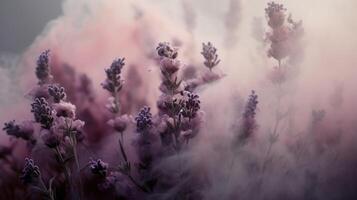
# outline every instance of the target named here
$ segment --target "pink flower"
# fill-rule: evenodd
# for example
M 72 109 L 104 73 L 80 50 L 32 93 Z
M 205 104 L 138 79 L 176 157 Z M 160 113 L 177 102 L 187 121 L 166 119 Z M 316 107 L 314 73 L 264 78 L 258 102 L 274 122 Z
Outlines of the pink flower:
M 161 61 L 160 62 L 161 69 L 163 72 L 168 74 L 171 75 L 175 73 L 179 70 L 180 66 L 180 62 L 177 60 L 164 57 L 163 57 Z
M 27 98 L 32 99 L 44 97 L 45 99 L 49 99 L 50 97 L 48 90 L 48 88 L 49 84 L 42 84 L 44 85 L 40 85 L 36 86 L 29 91 L 25 96 Z
M 125 131 L 127 127 L 127 126 L 132 120 L 130 116 L 126 114 L 124 115 L 123 115 L 119 117 L 117 117 L 108 121 L 108 124 L 116 130 L 116 131 L 121 133 Z
M 74 119 L 75 117 L 75 113 L 76 109 L 75 105 L 74 105 L 70 103 L 61 101 L 62 102 L 53 104 L 53 108 L 56 112 L 56 116 L 61 117 L 66 117 Z
M 83 127 L 85 124 L 83 121 L 79 120 L 73 120 L 73 119 L 61 116 L 56 119 L 54 124 L 52 128 L 53 128 L 52 130 L 57 133 L 61 133 L 66 136 L 67 135 L 72 132 L 73 133 L 77 134 L 81 134 L 81 131 Z

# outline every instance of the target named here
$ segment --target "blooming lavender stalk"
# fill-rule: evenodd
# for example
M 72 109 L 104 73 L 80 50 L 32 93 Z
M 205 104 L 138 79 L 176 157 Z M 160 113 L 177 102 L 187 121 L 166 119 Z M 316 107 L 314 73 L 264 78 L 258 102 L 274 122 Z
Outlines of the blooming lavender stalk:
M 191 92 L 186 91 L 181 94 L 187 96 L 187 98 L 184 103 L 183 108 L 181 112 L 182 116 L 185 117 L 189 118 L 189 120 L 190 120 L 196 117 L 198 110 L 199 112 L 200 107 L 200 103 L 199 96 L 196 94 L 191 93 Z
M 144 107 L 144 109 L 143 107 L 136 118 L 135 117 L 137 127 L 137 131 L 141 133 L 146 132 L 151 128 L 152 124 L 152 114 L 150 112 L 150 107 Z
M 54 120 L 53 116 L 53 112 L 52 108 L 49 105 L 45 98 L 41 97 L 43 98 L 35 98 L 34 102 L 31 105 L 32 108 L 31 111 L 34 115 L 35 121 L 41 124 L 41 127 L 46 129 L 50 129 Z
M 49 82 L 52 78 L 52 75 L 50 74 L 49 59 L 50 50 L 45 50 L 47 51 L 42 52 L 38 58 L 37 63 L 36 72 L 35 72 L 37 77 L 39 81 L 39 85 L 42 85 Z
M 170 43 L 166 42 L 160 42 L 158 45 L 157 49 L 156 47 L 157 52 L 160 57 L 164 57 L 172 59 L 174 59 L 176 58 L 178 54 L 177 49 L 171 46 Z
M 24 122 L 21 124 L 16 124 L 15 119 L 4 124 L 4 126 L 3 130 L 10 136 L 12 136 L 16 138 L 20 138 L 26 141 L 32 142 L 36 142 L 36 141 L 33 137 L 34 128 L 33 127 L 32 123 L 28 122 Z
M 160 57 L 160 66 L 162 77 L 162 82 L 160 86 L 160 90 L 165 94 L 173 96 L 179 92 L 178 90 L 181 85 L 182 80 L 178 80 L 177 73 L 180 67 L 180 63 L 176 58 L 178 54 L 176 48 L 172 47 L 169 43 L 165 42 L 161 42 L 163 43 L 159 43 L 158 47 L 156 48 L 157 52 Z
M 292 19 L 290 14 L 286 20 L 286 8 L 284 8 L 283 4 L 279 4 L 274 2 L 269 2 L 267 8 L 265 8 L 266 18 L 267 16 L 268 24 L 272 30 L 268 35 L 268 39 L 270 43 L 270 48 L 268 51 L 268 56 L 272 57 L 278 61 L 280 69 L 282 64 L 281 61 L 288 56 L 291 61 L 296 62 L 297 58 L 301 53 L 301 46 L 299 41 L 301 37 L 303 32 L 302 25 L 302 21 L 296 22 Z
M 242 118 L 242 120 L 240 130 L 238 136 L 238 143 L 242 144 L 246 143 L 248 139 L 252 137 L 253 133 L 256 128 L 257 127 L 255 118 L 256 114 L 256 111 L 258 103 L 258 96 L 253 89 L 246 104 Z
M 36 165 L 35 164 L 33 160 L 28 158 L 25 158 L 25 165 L 20 176 L 21 181 L 25 184 L 28 185 L 30 185 L 37 188 L 46 195 L 46 199 L 54 200 L 53 192 L 52 192 L 51 188 L 49 189 L 46 187 L 42 179 L 39 167 Z
M 205 59 L 204 64 L 210 71 L 214 68 L 212 67 L 214 67 L 220 63 L 220 60 L 218 58 L 217 50 L 210 42 L 206 43 L 208 44 L 202 43 L 202 51 L 201 53 Z
M 106 177 L 108 170 L 108 163 L 103 162 L 101 159 L 93 160 L 93 159 L 89 161 L 89 165 L 92 173 L 96 175 L 98 175 L 102 177 Z
M 113 102 L 108 106 L 109 111 L 115 114 L 119 113 L 120 111 L 118 96 L 118 92 L 122 89 L 123 84 L 122 86 L 123 81 L 121 79 L 121 71 L 125 64 L 124 62 L 125 58 L 119 58 L 115 60 L 114 60 L 109 68 L 105 69 L 106 75 L 106 81 L 101 84 L 104 89 L 111 93 L 112 97 L 112 98 L 109 100 Z
M 48 90 L 49 95 L 54 99 L 52 100 L 56 103 L 58 103 L 62 100 L 65 100 L 66 99 L 66 95 L 65 90 L 62 86 L 61 88 L 59 85 L 52 84 L 54 85 L 49 85 Z

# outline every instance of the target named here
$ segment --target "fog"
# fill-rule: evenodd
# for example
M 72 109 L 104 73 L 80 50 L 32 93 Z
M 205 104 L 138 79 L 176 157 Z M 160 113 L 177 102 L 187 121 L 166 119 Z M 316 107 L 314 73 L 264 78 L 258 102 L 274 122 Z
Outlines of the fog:
M 170 168 L 171 159 L 189 159 L 186 167 L 204 171 L 208 184 L 200 190 L 204 199 L 353 199 L 357 195 L 353 188 L 356 183 L 356 151 L 357 111 L 356 107 L 357 61 L 357 15 L 355 11 L 357 4 L 356 0 L 326 0 L 280 1 L 295 20 L 301 20 L 304 31 L 301 41 L 302 54 L 293 66 L 293 74 L 281 89 L 282 96 L 278 103 L 279 90 L 269 79 L 268 75 L 278 63 L 266 54 L 270 44 L 265 39 L 269 28 L 264 9 L 268 5 L 266 0 L 195 0 L 149 0 L 64 0 L 61 15 L 49 21 L 29 46 L 18 53 L 3 53 L 0 64 L 2 88 L 0 92 L 0 123 L 15 118 L 25 119 L 30 117 L 30 100 L 23 100 L 24 96 L 36 82 L 34 72 L 37 56 L 45 49 L 51 49 L 51 61 L 57 74 L 65 74 L 61 67 L 65 64 L 73 67 L 77 74 L 84 73 L 91 79 L 98 104 L 105 104 L 107 96 L 100 84 L 105 78 L 104 68 L 108 66 L 114 58 L 125 57 L 127 66 L 124 70 L 124 78 L 128 85 L 127 92 L 137 95 L 132 107 L 125 110 L 134 116 L 145 101 L 156 112 L 156 101 L 159 96 L 160 70 L 153 58 L 158 43 L 164 40 L 179 45 L 179 58 L 184 68 L 190 64 L 202 68 L 201 43 L 211 41 L 217 48 L 221 61 L 215 69 L 225 76 L 220 80 L 197 90 L 200 96 L 205 117 L 199 136 L 194 139 L 191 151 L 164 161 L 160 164 Z M 257 128 L 252 142 L 237 152 L 229 149 L 236 130 L 233 125 L 238 123 L 251 90 L 255 90 L 258 95 Z M 32 33 L 16 31 L 12 34 L 0 35 L 6 50 L 23 49 L 16 41 L 26 40 Z M 304 161 L 296 161 L 289 149 L 295 138 L 303 138 L 305 153 Z M 270 147 L 268 140 L 276 122 L 275 113 L 277 109 L 290 115 L 281 121 L 276 132 L 279 136 L 278 142 Z M 129 68 L 135 68 L 141 84 L 137 84 L 128 74 Z M 324 110 L 323 118 L 316 126 L 312 112 Z M 262 164 L 270 163 L 265 173 L 256 175 L 254 169 Z M 100 150 L 99 155 L 104 156 L 110 152 L 113 145 Z M 38 18 L 29 20 L 28 25 L 39 23 Z M 2 144 L 7 144 L 7 137 L 1 135 Z M 46 16 L 44 6 L 37 11 Z M 338 144 L 328 143 L 338 137 Z M 163 200 L 170 194 L 159 194 Z M 7 18 L 6 22 L 11 24 L 11 19 Z

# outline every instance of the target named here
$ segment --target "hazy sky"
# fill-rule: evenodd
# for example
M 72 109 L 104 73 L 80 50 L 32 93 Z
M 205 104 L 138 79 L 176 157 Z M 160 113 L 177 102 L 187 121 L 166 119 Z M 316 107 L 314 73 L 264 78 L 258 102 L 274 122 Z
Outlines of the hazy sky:
M 0 52 L 13 53 L 19 53 L 23 51 L 26 47 L 30 45 L 38 34 L 41 33 L 47 22 L 55 18 L 61 14 L 61 8 L 62 0 L 0 0 Z

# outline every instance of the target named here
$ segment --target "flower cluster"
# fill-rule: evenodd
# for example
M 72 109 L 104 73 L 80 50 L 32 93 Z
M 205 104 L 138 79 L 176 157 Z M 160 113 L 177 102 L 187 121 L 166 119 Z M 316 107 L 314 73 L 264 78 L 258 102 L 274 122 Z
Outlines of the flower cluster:
M 214 67 L 220 63 L 220 60 L 218 58 L 217 50 L 210 42 L 206 43 L 208 44 L 202 43 L 202 51 L 201 53 L 205 59 L 204 64 L 205 66 L 211 70 L 212 70 L 213 66 Z
M 189 118 L 191 121 L 191 119 L 196 117 L 196 115 L 200 108 L 200 103 L 199 96 L 190 92 L 186 91 L 185 91 L 181 93 L 185 98 L 185 99 L 182 110 L 181 111 L 182 116 L 185 117 Z
M 137 130 L 139 132 L 144 132 L 148 131 L 151 127 L 153 123 L 152 122 L 152 115 L 150 111 L 150 107 L 143 107 L 136 118 L 135 117 Z
M 122 81 L 120 80 L 121 76 L 121 71 L 125 64 L 125 62 L 124 64 L 125 58 L 119 58 L 115 60 L 114 60 L 111 65 L 108 69 L 105 69 L 105 71 L 107 78 L 103 84 L 102 82 L 102 87 L 111 93 L 113 93 L 117 92 L 121 89 L 122 85 Z
M 156 47 L 157 52 L 160 57 L 164 57 L 172 59 L 175 59 L 177 57 L 178 53 L 177 54 L 177 49 L 173 47 L 167 42 L 161 42 L 160 44 L 159 42 L 157 49 Z
M 36 143 L 36 139 L 33 137 L 34 129 L 33 124 L 29 121 L 23 121 L 22 123 L 18 124 L 15 122 L 15 119 L 4 124 L 3 130 L 10 136 L 12 136 L 16 138 L 20 138 L 33 144 Z
M 278 4 L 274 2 L 270 2 L 265 10 L 269 26 L 271 27 L 272 31 L 267 34 L 270 42 L 270 48 L 268 51 L 268 56 L 278 60 L 279 64 L 279 68 L 281 66 L 281 62 L 284 58 L 288 57 L 292 57 L 299 53 L 300 50 L 299 39 L 302 34 L 302 21 L 296 22 L 292 20 L 291 15 L 286 19 L 286 13 L 285 15 L 286 10 L 282 4 Z M 284 22 L 287 21 L 287 23 Z
M 180 63 L 176 58 L 178 54 L 176 48 L 172 47 L 169 43 L 165 42 L 161 42 L 163 43 L 159 43 L 158 47 L 156 49 L 160 58 L 160 66 L 162 77 L 162 82 L 159 88 L 162 92 L 168 95 L 172 95 L 177 94 L 180 87 L 182 81 L 178 79 L 177 74 L 181 64 Z
M 224 76 L 224 75 L 213 72 L 212 69 L 220 63 L 220 59 L 218 57 L 217 50 L 213 45 L 211 42 L 206 43 L 208 44 L 202 43 L 202 49 L 201 53 L 205 59 L 204 63 L 205 67 L 209 68 L 209 71 L 207 71 L 199 76 L 195 76 L 190 78 L 184 82 L 184 89 L 188 91 L 192 92 L 197 88 L 202 85 L 211 83 L 220 79 Z
M 252 135 L 257 126 L 256 123 L 255 119 L 258 102 L 258 97 L 254 90 L 253 90 L 250 95 L 248 100 L 245 106 L 239 131 L 237 143 L 242 144 L 246 143 L 247 141 Z
M 45 83 L 48 83 L 52 78 L 51 73 L 50 75 L 49 58 L 50 51 L 49 50 L 45 50 L 47 51 L 42 52 L 38 58 L 37 62 L 36 75 L 39 80 L 39 84 L 41 85 Z
M 35 164 L 33 160 L 28 158 L 25 158 L 25 165 L 23 169 L 20 177 L 21 181 L 25 184 L 30 184 L 36 182 L 38 178 L 39 178 L 41 174 L 38 166 L 36 165 Z
M 42 97 L 43 98 L 36 98 L 32 104 L 31 105 L 32 108 L 31 111 L 34 115 L 35 121 L 39 123 L 40 123 L 43 128 L 48 129 L 51 127 L 54 120 L 53 115 L 53 111 L 51 107 L 49 105 L 46 99 Z
M 49 95 L 54 99 L 52 100 L 56 103 L 58 103 L 62 100 L 65 100 L 66 99 L 66 95 L 65 90 L 64 88 L 54 84 L 55 85 L 49 85 L 48 87 L 48 91 Z
M 256 91 L 252 90 L 247 103 L 245 108 L 244 115 L 243 113 L 244 118 L 255 118 L 257 106 L 258 104 L 258 95 L 254 92 Z
M 108 164 L 104 162 L 100 159 L 96 159 L 98 160 L 91 160 L 89 163 L 90 168 L 92 173 L 100 176 L 105 177 L 107 175 L 108 169 Z
M 275 28 L 283 25 L 285 18 L 285 13 L 286 9 L 284 8 L 283 4 L 279 4 L 274 2 L 268 2 L 267 6 L 269 7 L 265 8 L 265 12 L 268 18 L 269 18 L 269 22 L 268 23 L 270 27 Z
M 112 102 L 107 106 L 110 112 L 115 113 L 119 113 L 119 111 L 118 92 L 122 89 L 123 85 L 123 81 L 121 80 L 121 76 L 122 68 L 124 67 L 125 63 L 124 64 L 125 58 L 119 58 L 115 60 L 114 60 L 109 68 L 105 69 L 106 76 L 106 80 L 101 84 L 103 88 L 104 89 L 108 91 L 112 96 L 110 100 Z

